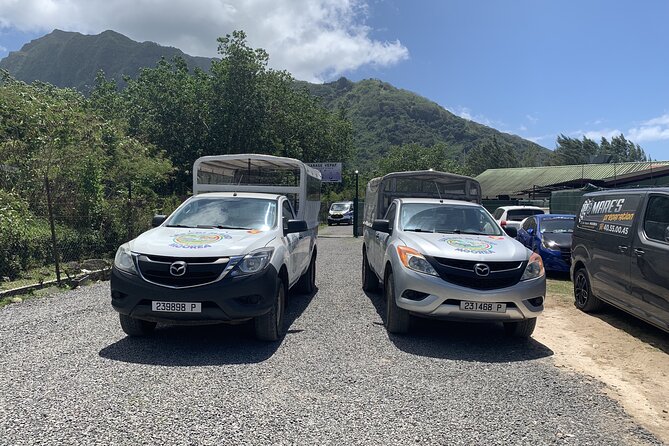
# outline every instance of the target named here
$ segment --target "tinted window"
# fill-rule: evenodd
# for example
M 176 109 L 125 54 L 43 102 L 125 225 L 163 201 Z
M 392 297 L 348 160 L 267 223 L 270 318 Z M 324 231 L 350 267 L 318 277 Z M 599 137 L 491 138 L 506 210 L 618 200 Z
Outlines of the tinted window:
M 389 220 L 390 222 L 390 227 L 393 227 L 396 213 L 396 205 L 393 204 L 388 210 L 386 214 L 385 219 Z
M 521 221 L 527 217 L 544 213 L 544 211 L 539 209 L 535 210 L 531 209 L 520 209 L 516 210 L 509 210 L 507 213 L 507 220 L 516 221 Z
M 523 221 L 522 228 L 526 230 L 533 226 L 532 225 L 534 219 L 532 218 L 527 218 L 524 222 Z
M 572 233 L 574 228 L 575 220 L 573 219 L 564 218 L 562 219 L 543 219 L 541 223 L 542 228 L 541 229 L 541 233 Z
M 644 230 L 648 238 L 659 241 L 666 242 L 665 235 L 667 228 L 669 225 L 669 197 L 663 196 L 652 196 L 649 201 L 644 219 Z
M 284 201 L 282 205 L 283 213 L 283 218 L 286 219 L 294 219 L 294 215 L 288 201 Z
M 493 215 L 495 219 L 499 220 L 502 216 L 504 212 L 504 209 L 500 208 L 499 208 L 495 210 L 494 215 Z

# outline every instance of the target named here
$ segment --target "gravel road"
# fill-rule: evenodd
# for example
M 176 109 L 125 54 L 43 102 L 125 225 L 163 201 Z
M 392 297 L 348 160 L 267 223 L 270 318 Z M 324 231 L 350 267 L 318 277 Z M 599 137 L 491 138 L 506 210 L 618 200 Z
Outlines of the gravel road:
M 510 341 L 504 338 L 501 326 L 429 322 L 407 337 L 388 337 L 379 314 L 384 303 L 379 295 L 366 296 L 359 287 L 361 239 L 324 237 L 349 232 L 351 227 L 324 228 L 319 244 L 317 280 L 319 291 L 313 296 L 292 296 L 288 306 L 290 329 L 283 342 L 272 344 L 256 343 L 248 326 L 160 327 L 152 338 L 127 339 L 119 327 L 116 313 L 110 308 L 108 282 L 4 307 L 0 314 L 0 445 L 46 444 L 209 445 L 236 444 L 431 444 L 571 444 L 576 445 L 661 444 L 647 432 L 632 422 L 617 404 L 603 395 L 600 384 L 582 376 L 561 372 L 552 364 L 552 351 L 537 341 Z

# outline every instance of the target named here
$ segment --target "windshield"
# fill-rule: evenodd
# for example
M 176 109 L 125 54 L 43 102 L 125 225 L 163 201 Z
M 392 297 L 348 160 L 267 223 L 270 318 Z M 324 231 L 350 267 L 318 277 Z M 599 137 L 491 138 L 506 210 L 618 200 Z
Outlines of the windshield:
M 350 208 L 350 204 L 346 203 L 335 203 L 331 206 L 330 210 L 336 212 L 344 212 L 349 210 Z
M 541 221 L 541 233 L 572 233 L 574 228 L 575 220 L 574 218 L 563 218 L 559 219 L 545 219 Z
M 469 206 L 449 204 L 423 203 L 411 203 L 401 205 L 400 226 L 403 231 L 451 233 L 490 235 L 503 235 L 502 231 L 484 208 L 479 206 Z
M 205 228 L 269 230 L 275 226 L 277 213 L 277 204 L 275 200 L 248 198 L 229 198 L 194 198 L 174 213 L 167 222 L 166 227 L 198 227 Z
M 507 213 L 507 220 L 516 221 L 521 221 L 530 216 L 541 214 L 544 214 L 544 211 L 540 209 L 518 209 L 516 210 L 509 210 Z

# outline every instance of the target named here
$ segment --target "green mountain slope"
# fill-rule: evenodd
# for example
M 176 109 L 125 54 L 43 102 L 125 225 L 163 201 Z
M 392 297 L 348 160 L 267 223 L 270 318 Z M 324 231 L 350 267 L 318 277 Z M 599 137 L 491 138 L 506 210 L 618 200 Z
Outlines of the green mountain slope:
M 388 151 L 391 146 L 414 143 L 429 147 L 442 142 L 447 146 L 446 154 L 450 159 L 463 160 L 466 152 L 484 141 L 494 139 L 511 147 L 522 165 L 542 165 L 547 161 L 550 150 L 517 136 L 505 133 L 475 122 L 457 116 L 437 104 L 409 91 L 399 89 L 387 83 L 372 79 L 353 82 L 344 77 L 332 83 L 320 84 L 298 83 L 320 98 L 326 107 L 346 114 L 353 124 L 355 144 L 359 150 L 358 155 L 360 164 L 367 165 L 373 164 Z
M 192 57 L 175 48 L 161 46 L 152 42 L 136 42 L 123 35 L 113 31 L 105 31 L 97 35 L 83 35 L 79 33 L 54 30 L 54 31 L 23 46 L 20 51 L 12 52 L 5 58 L 0 61 L 0 68 L 9 71 L 15 78 L 29 83 L 35 80 L 47 82 L 60 87 L 71 87 L 83 92 L 89 91 L 99 70 L 103 70 L 107 77 L 115 79 L 121 83 L 124 76 L 136 77 L 142 67 L 153 67 L 163 57 L 169 60 L 175 56 L 180 56 L 185 59 L 190 68 L 198 67 L 208 71 L 212 59 L 201 57 Z
M 371 79 L 355 82 L 342 78 L 337 81 L 324 84 L 296 83 L 320 98 L 325 107 L 342 113 L 352 122 L 355 151 L 355 166 L 368 171 L 378 166 L 378 162 L 393 146 L 413 143 L 428 147 L 444 143 L 446 158 L 464 162 L 468 152 L 478 146 L 490 146 L 492 140 L 510 150 L 516 164 L 523 166 L 542 165 L 546 163 L 550 151 L 532 142 L 459 117 L 435 103 L 412 92 L 396 88 L 387 83 Z M 175 48 L 162 46 L 151 42 L 136 42 L 114 31 L 106 31 L 98 35 L 83 35 L 78 33 L 57 30 L 29 43 L 0 61 L 0 68 L 5 69 L 18 79 L 28 82 L 39 80 L 61 87 L 71 87 L 85 93 L 89 91 L 99 70 L 103 70 L 108 78 L 116 79 L 123 86 L 122 76 L 136 77 L 142 67 L 154 67 L 161 57 L 171 59 L 175 56 L 181 56 L 191 68 L 197 67 L 208 70 L 212 59 L 190 56 Z

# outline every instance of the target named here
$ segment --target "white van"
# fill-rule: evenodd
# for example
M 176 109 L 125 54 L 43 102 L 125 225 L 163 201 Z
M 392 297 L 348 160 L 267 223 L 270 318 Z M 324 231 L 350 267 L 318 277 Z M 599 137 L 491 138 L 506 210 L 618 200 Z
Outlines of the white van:
M 169 216 L 159 215 L 154 217 L 153 228 L 120 247 L 116 255 L 111 278 L 112 307 L 119 312 L 121 326 L 127 335 L 138 336 L 149 334 L 158 323 L 189 324 L 254 321 L 256 337 L 262 340 L 276 341 L 285 333 L 284 316 L 286 293 L 292 288 L 301 293 L 312 293 L 315 285 L 316 244 L 320 203 L 321 173 L 294 159 L 254 154 L 201 157 L 195 162 L 193 173 L 193 195 Z

